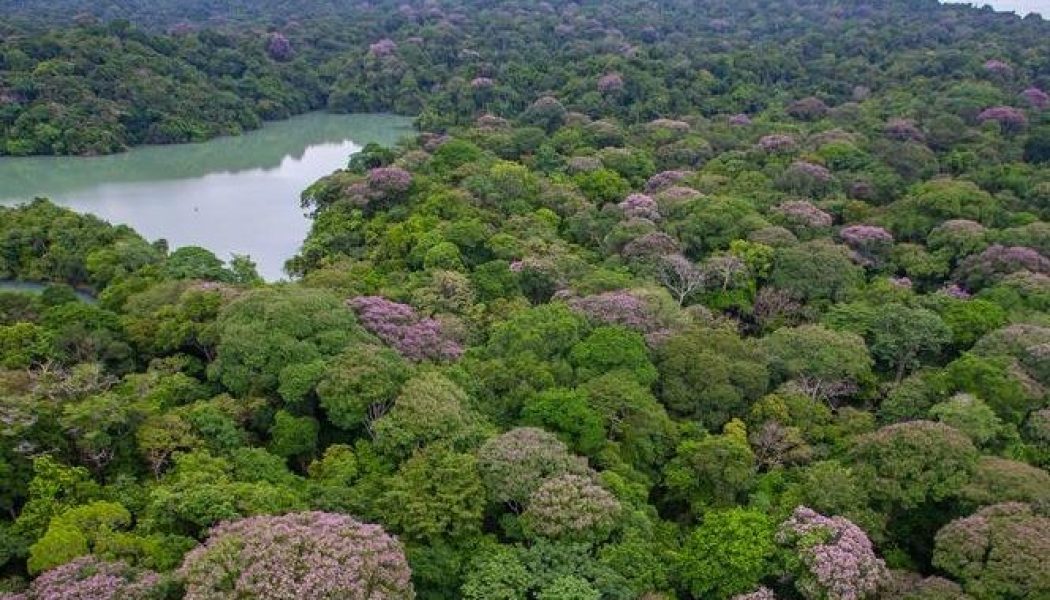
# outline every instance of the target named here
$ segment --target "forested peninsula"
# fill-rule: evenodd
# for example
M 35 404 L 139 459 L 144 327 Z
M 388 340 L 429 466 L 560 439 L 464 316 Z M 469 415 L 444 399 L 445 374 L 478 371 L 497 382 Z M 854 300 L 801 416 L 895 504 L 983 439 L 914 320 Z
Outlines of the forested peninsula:
M 0 155 L 96 154 L 238 133 L 307 110 L 415 115 L 418 132 L 391 148 L 371 144 L 295 198 L 312 219 L 311 232 L 285 266 L 290 281 L 264 283 L 248 258 L 169 244 L 38 199 L 0 210 L 0 279 L 47 283 L 39 294 L 0 290 L 0 594 L 3 600 L 413 599 L 528 600 L 1048 600 L 1050 586 L 1050 24 L 1040 19 L 920 0 L 644 1 L 112 2 L 0 2 Z

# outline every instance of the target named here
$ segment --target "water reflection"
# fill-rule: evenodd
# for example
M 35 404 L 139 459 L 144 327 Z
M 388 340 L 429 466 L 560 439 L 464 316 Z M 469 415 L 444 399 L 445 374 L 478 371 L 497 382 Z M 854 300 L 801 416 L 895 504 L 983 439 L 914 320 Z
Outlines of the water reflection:
M 410 132 L 410 119 L 387 115 L 332 115 L 316 113 L 277 123 L 240 137 L 223 138 L 200 144 L 137 148 L 125 154 L 101 157 L 0 158 L 0 203 L 13 204 L 41 196 L 82 212 L 90 212 L 111 222 L 129 224 L 149 239 L 166 238 L 172 246 L 202 245 L 225 259 L 233 252 L 251 255 L 265 278 L 272 280 L 281 278 L 283 262 L 296 252 L 310 225 L 298 207 L 299 192 L 316 179 L 344 165 L 348 157 L 369 141 L 389 145 Z

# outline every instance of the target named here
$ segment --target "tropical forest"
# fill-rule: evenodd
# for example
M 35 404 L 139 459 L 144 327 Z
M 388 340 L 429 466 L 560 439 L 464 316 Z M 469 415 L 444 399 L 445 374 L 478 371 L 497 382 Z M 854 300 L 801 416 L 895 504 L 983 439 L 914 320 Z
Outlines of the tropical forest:
M 1037 14 L 919 0 L 0 0 L 0 201 L 0 263 L 0 600 L 1050 600 L 1050 23 Z M 178 238 L 208 224 L 209 203 L 180 188 L 126 202 L 160 212 L 148 230 L 102 201 L 71 204 L 48 190 L 73 164 L 134 178 L 132 157 L 149 155 L 172 180 L 182 163 L 163 158 L 254 138 L 288 120 L 362 115 L 411 123 L 384 143 L 349 132 L 340 139 L 361 141 L 295 190 L 253 206 L 283 206 L 302 218 L 303 231 L 270 275 L 252 252 L 227 252 Z M 248 203 L 268 186 L 231 186 L 221 194 L 234 210 L 222 230 L 278 237 L 293 221 L 251 226 Z M 284 168 L 315 155 L 280 148 L 263 168 L 202 175 L 204 182 Z M 33 167 L 29 193 L 16 192 L 14 173 Z M 185 215 L 168 212 L 176 200 L 196 203 Z

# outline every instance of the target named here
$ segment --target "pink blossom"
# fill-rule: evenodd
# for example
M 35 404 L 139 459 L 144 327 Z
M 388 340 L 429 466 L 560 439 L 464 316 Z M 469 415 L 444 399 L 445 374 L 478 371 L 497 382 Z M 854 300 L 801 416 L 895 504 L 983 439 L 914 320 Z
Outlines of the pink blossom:
M 432 317 L 422 317 L 411 306 L 394 302 L 379 296 L 359 296 L 348 301 L 348 305 L 356 312 L 364 327 L 407 358 L 415 361 L 432 360 L 443 361 L 457 359 L 463 352 L 462 346 L 445 331 L 440 321 Z
M 1006 106 L 995 106 L 983 110 L 977 117 L 978 122 L 983 123 L 990 121 L 994 121 L 998 123 L 1005 129 L 1011 131 L 1015 131 L 1023 129 L 1027 123 L 1027 118 L 1023 111 L 1014 107 Z
M 178 573 L 186 583 L 186 600 L 220 600 L 234 597 L 273 600 L 292 598 L 342 598 L 348 600 L 411 600 L 414 596 L 409 569 L 401 544 L 377 525 L 363 524 L 345 515 L 319 512 L 305 512 L 278 516 L 258 516 L 221 524 L 211 530 L 207 542 L 187 554 Z
M 501 130 L 509 127 L 509 123 L 506 119 L 490 114 L 484 114 L 477 118 L 475 122 L 476 126 L 481 129 L 494 130 Z
M 794 136 L 783 134 L 770 134 L 760 138 L 758 142 L 758 147 L 764 151 L 769 152 L 779 152 L 793 149 L 796 144 Z
M 1050 95 L 1036 87 L 1030 87 L 1021 92 L 1021 95 L 1029 104 L 1033 108 L 1040 110 L 1047 108 L 1050 104 Z
M 673 186 L 682 181 L 688 176 L 688 172 L 677 170 L 671 170 L 658 173 L 649 178 L 646 183 L 645 190 L 647 193 L 651 193 L 663 190 Z
M 791 225 L 798 227 L 826 227 L 831 225 L 833 220 L 831 215 L 821 210 L 808 201 L 804 200 L 794 200 L 785 202 L 773 208 L 773 212 L 781 216 Z
M 804 161 L 796 161 L 788 168 L 788 173 L 797 176 L 808 178 L 816 182 L 827 182 L 831 180 L 831 172 L 824 166 Z
M 570 300 L 568 303 L 570 307 L 584 315 L 593 322 L 614 325 L 620 325 L 644 333 L 651 333 L 660 327 L 655 317 L 655 311 L 648 301 L 624 290 L 598 294 Z
M 884 131 L 887 137 L 899 141 L 923 141 L 925 137 L 921 130 L 915 125 L 914 121 L 907 119 L 896 118 L 888 121 L 884 127 Z
M 155 597 L 160 580 L 155 572 L 134 569 L 122 562 L 106 562 L 90 555 L 77 558 L 70 562 L 46 571 L 36 579 L 21 598 L 25 600 L 144 600 Z
M 811 599 L 844 600 L 860 600 L 873 596 L 886 573 L 884 562 L 876 556 L 871 541 L 863 531 L 850 521 L 842 517 L 826 517 L 804 506 L 798 506 L 791 517 L 781 525 L 777 535 L 778 542 L 793 548 L 797 551 L 804 569 L 798 576 L 796 587 L 806 597 Z
M 528 506 L 523 515 L 523 521 L 527 529 L 547 538 L 584 539 L 591 537 L 599 539 L 606 535 L 613 526 L 621 510 L 620 504 L 612 494 L 592 481 L 590 477 L 571 473 L 566 473 L 546 480 L 529 496 Z
M 748 115 L 741 113 L 730 116 L 728 121 L 730 125 L 737 126 L 747 126 L 752 123 L 751 119 Z
M 677 241 L 666 233 L 660 232 L 653 232 L 641 236 L 625 245 L 622 251 L 623 256 L 631 258 L 654 258 L 679 252 L 679 245 Z
M 751 593 L 738 595 L 733 597 L 732 600 L 776 600 L 776 596 L 772 591 L 765 587 L 760 587 Z
M 662 190 L 657 194 L 657 199 L 660 204 L 666 207 L 670 207 L 700 198 L 702 194 L 696 190 L 685 186 L 674 186 Z
M 376 57 L 382 57 L 387 56 L 396 51 L 397 45 L 394 41 L 388 38 L 383 38 L 376 42 L 369 45 L 369 50 L 370 54 Z
M 294 54 L 290 41 L 282 34 L 278 32 L 274 32 L 267 37 L 266 50 L 268 55 L 275 60 L 280 61 L 288 61 Z
M 958 279 L 973 289 L 996 282 L 1006 275 L 1023 271 L 1042 274 L 1050 274 L 1050 260 L 1034 249 L 1022 246 L 1013 246 L 1009 247 L 996 244 L 989 247 L 979 254 L 968 257 L 960 263 L 956 273 Z
M 372 169 L 368 173 L 368 184 L 372 190 L 386 194 L 398 194 L 406 192 L 411 186 L 412 180 L 412 175 L 407 171 L 398 167 L 381 167 Z
M 787 107 L 787 113 L 796 118 L 804 120 L 814 120 L 823 117 L 829 110 L 828 106 L 821 100 L 815 97 L 808 97 L 796 101 Z
M 630 219 L 640 218 L 649 220 L 655 222 L 661 218 L 656 201 L 647 195 L 635 193 L 630 195 L 623 201 L 617 205 L 623 212 L 624 216 Z
M 688 133 L 692 127 L 687 122 L 679 120 L 662 118 L 648 122 L 647 127 L 651 129 L 665 129 L 680 133 Z
M 878 263 L 882 255 L 889 251 L 893 244 L 893 237 L 887 230 L 881 227 L 866 225 L 854 225 L 842 229 L 839 234 L 843 241 L 855 252 L 862 263 L 872 265 Z
M 986 61 L 983 65 L 985 71 L 998 75 L 1010 75 L 1013 71 L 1012 67 L 1004 61 L 996 59 L 991 59 Z
M 964 300 L 971 298 L 971 294 L 956 283 L 951 283 L 942 288 L 940 292 L 953 298 Z
M 600 77 L 597 84 L 598 90 L 603 93 L 608 93 L 621 91 L 624 86 L 624 81 L 621 75 L 617 73 L 609 73 Z
M 474 89 L 486 89 L 490 88 L 494 86 L 495 82 L 492 78 L 486 77 L 477 77 L 470 81 L 470 86 Z
M 906 277 L 890 277 L 889 280 L 890 284 L 896 287 L 904 289 L 910 289 L 913 287 L 913 283 L 911 279 L 905 276 Z
M 565 444 L 552 434 L 542 429 L 530 427 L 520 427 L 488 440 L 478 451 L 478 467 L 484 483 L 493 500 L 509 503 L 515 508 L 520 508 L 548 478 L 566 474 L 586 475 L 589 471 L 585 460 L 569 453 Z

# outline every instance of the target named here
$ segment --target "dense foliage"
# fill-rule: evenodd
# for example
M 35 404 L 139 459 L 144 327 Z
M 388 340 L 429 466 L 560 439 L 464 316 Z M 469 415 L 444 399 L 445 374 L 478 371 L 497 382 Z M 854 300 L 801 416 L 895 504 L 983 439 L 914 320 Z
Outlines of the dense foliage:
M 146 140 L 127 120 L 144 99 L 100 83 L 125 81 L 140 52 L 175 69 L 173 101 L 151 120 L 198 118 L 202 137 L 226 129 L 227 118 L 198 110 L 218 93 L 252 115 L 243 126 L 324 103 L 336 110 L 396 110 L 419 115 L 420 134 L 392 148 L 368 147 L 301 195 L 314 224 L 299 253 L 286 264 L 294 282 L 263 284 L 244 256 L 225 264 L 205 249 L 168 247 L 41 200 L 0 211 L 0 277 L 52 283 L 39 294 L 0 292 L 0 528 L 0 593 L 12 598 L 282 598 L 860 600 L 1043 600 L 1050 592 L 1050 317 L 1050 109 L 1050 29 L 1043 21 L 927 2 L 534 2 L 320 3 L 294 20 L 263 3 L 240 3 L 224 25 L 208 22 L 215 3 L 195 0 L 178 9 L 138 1 L 99 9 L 98 17 L 142 18 L 142 28 L 91 19 L 46 33 L 33 28 L 48 13 L 20 5 L 0 62 L 0 119 L 7 152 L 102 152 Z M 292 94 L 279 112 L 266 113 L 253 85 L 261 81 Z M 68 145 L 89 129 L 96 140 L 121 131 L 114 146 Z M 234 74 L 193 62 L 202 59 L 246 67 Z M 156 32 L 181 18 L 197 23 L 169 34 Z M 65 0 L 48 5 L 86 10 L 96 4 Z M 59 89 L 92 93 L 49 99 Z

